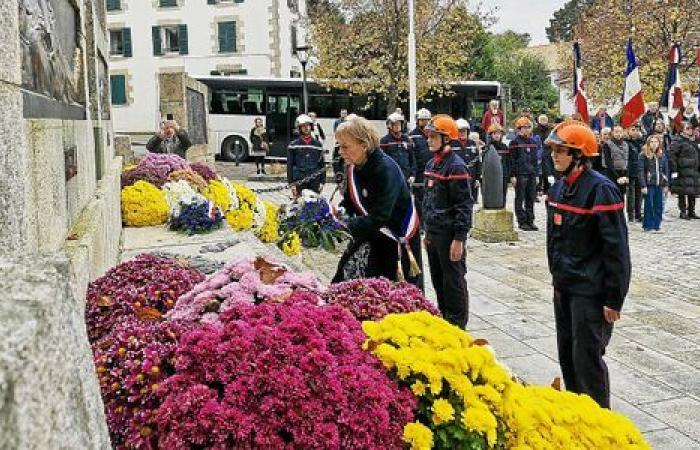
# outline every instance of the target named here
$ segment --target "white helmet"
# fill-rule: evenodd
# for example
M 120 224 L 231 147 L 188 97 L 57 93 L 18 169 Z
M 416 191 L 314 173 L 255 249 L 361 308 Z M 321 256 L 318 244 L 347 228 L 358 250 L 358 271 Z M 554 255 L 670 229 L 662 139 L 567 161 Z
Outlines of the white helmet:
M 428 109 L 425 108 L 419 109 L 416 114 L 416 119 L 419 120 L 430 120 L 432 117 L 431 113 Z
M 394 112 L 395 113 L 392 113 L 388 116 L 386 121 L 386 125 L 389 126 L 394 123 L 399 122 L 404 122 L 404 116 L 398 113 Z
M 461 118 L 457 120 L 456 123 L 458 130 L 462 130 L 466 129 L 469 130 L 470 128 L 469 122 L 462 118 Z
M 297 117 L 296 122 L 296 126 L 298 127 L 304 124 L 313 124 L 313 119 L 306 114 L 302 114 Z

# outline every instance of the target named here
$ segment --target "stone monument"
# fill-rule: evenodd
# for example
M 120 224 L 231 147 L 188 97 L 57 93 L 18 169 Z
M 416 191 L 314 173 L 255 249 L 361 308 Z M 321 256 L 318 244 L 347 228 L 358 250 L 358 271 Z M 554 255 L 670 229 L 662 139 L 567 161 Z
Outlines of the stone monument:
M 0 289 L 4 293 L 0 302 L 0 448 L 46 449 L 51 448 L 101 449 L 110 447 L 101 398 L 85 330 L 84 306 L 87 284 L 117 262 L 121 230 L 120 201 L 120 158 L 116 158 L 112 147 L 109 96 L 104 92 L 109 48 L 103 13 L 98 0 L 1 0 L 0 5 L 0 129 Z
M 518 241 L 518 235 L 513 226 L 513 213 L 505 208 L 503 191 L 501 158 L 493 146 L 489 146 L 483 156 L 482 181 L 482 189 L 483 207 L 475 212 L 474 225 L 471 232 L 471 236 L 478 240 L 488 243 Z

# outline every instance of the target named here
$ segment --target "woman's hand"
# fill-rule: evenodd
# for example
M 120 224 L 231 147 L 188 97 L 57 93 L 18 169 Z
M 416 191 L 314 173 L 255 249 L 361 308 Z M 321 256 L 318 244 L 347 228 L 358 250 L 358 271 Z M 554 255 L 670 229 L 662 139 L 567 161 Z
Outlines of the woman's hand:
M 450 259 L 452 262 L 456 262 L 462 259 L 463 254 L 464 250 L 464 245 L 463 241 L 453 240 L 450 247 Z
M 604 316 L 605 320 L 609 323 L 613 323 L 621 318 L 621 314 L 617 311 L 610 308 L 606 306 L 604 306 L 603 313 L 604 311 Z

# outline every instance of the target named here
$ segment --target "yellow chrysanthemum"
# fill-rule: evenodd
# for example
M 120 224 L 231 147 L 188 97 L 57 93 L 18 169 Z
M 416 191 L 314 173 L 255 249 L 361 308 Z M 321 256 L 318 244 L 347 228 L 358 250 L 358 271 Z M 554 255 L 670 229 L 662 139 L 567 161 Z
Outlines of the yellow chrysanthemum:
M 292 232 L 285 241 L 281 245 L 282 251 L 288 256 L 295 256 L 300 254 L 302 245 L 301 240 L 299 236 L 296 232 Z
M 253 211 L 246 206 L 244 206 L 238 209 L 230 211 L 225 215 L 226 220 L 234 231 L 241 231 L 248 230 L 252 227 L 253 223 Z
M 261 228 L 256 232 L 256 236 L 263 242 L 268 243 L 276 242 L 279 238 L 279 229 L 278 214 L 279 208 L 270 202 L 264 200 L 265 209 L 266 213 L 265 222 Z
M 415 395 L 419 397 L 425 395 L 426 391 L 426 386 L 421 380 L 417 380 L 411 385 L 411 389 L 414 394 Z
M 455 410 L 449 401 L 445 399 L 439 398 L 433 402 L 431 409 L 433 413 L 433 422 L 437 425 L 452 421 L 454 417 Z
M 405 425 L 403 433 L 403 441 L 410 445 L 410 450 L 430 450 L 433 445 L 433 433 L 428 427 L 418 422 L 413 422 Z
M 150 183 L 140 180 L 133 185 L 123 188 L 121 195 L 121 206 L 123 221 L 126 226 L 148 226 L 159 225 L 165 223 L 168 217 L 168 206 L 165 195 L 162 190 Z
M 208 183 L 207 187 L 203 190 L 202 194 L 219 208 L 223 214 L 227 213 L 231 208 L 232 200 L 227 188 L 220 180 L 213 180 Z

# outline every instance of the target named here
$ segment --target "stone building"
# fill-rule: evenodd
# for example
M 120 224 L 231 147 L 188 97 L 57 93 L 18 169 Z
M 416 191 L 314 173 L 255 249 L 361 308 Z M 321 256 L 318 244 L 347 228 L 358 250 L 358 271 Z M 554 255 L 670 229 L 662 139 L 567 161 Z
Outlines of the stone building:
M 110 41 L 110 73 L 115 132 L 131 135 L 134 141 L 141 141 L 158 128 L 159 123 L 173 114 L 162 110 L 162 74 L 177 72 L 195 78 L 212 75 L 240 75 L 285 78 L 298 76 L 301 68 L 292 51 L 298 39 L 302 39 L 305 8 L 305 0 L 105 0 Z

